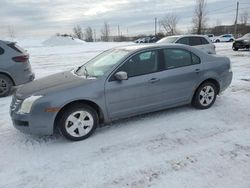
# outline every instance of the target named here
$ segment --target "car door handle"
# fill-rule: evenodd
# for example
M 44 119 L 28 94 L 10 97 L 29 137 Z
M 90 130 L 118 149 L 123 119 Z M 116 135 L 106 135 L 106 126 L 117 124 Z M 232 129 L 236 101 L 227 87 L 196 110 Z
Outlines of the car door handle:
M 155 83 L 161 80 L 157 78 L 151 78 L 149 81 L 149 83 Z
M 195 73 L 199 73 L 200 71 L 200 69 L 195 69 Z

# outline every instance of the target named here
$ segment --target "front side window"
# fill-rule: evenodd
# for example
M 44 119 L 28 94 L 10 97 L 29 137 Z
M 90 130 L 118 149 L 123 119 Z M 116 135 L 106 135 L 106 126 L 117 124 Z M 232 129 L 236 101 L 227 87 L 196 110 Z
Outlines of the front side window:
M 189 41 L 188 37 L 186 37 L 179 39 L 177 42 L 177 43 L 182 44 L 189 45 Z
M 143 75 L 155 72 L 158 70 L 158 60 L 157 51 L 149 51 L 147 52 L 143 52 L 134 56 L 127 61 L 119 68 L 117 72 L 122 71 L 127 72 L 128 76 L 128 77 L 132 77 L 136 76 Z
M 191 53 L 185 50 L 179 49 L 165 49 L 163 50 L 165 62 L 165 69 L 171 69 L 186 66 L 192 65 L 192 60 Z

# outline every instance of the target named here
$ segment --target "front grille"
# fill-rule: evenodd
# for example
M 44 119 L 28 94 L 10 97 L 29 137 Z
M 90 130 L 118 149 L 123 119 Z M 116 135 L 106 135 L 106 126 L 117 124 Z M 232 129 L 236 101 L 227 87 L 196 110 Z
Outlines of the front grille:
M 12 103 L 10 109 L 11 107 L 11 111 L 13 112 L 18 110 L 22 102 L 22 100 L 18 99 L 13 97 Z

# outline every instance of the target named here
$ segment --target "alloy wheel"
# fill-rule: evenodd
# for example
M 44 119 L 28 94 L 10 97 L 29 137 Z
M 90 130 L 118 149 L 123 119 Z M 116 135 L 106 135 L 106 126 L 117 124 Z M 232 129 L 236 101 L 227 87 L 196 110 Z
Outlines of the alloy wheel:
M 199 97 L 199 101 L 202 106 L 209 106 L 213 101 L 216 94 L 215 95 L 215 91 L 214 88 L 208 85 L 204 87 L 203 87 L 200 92 Z
M 65 124 L 65 128 L 68 134 L 74 137 L 82 137 L 88 134 L 92 129 L 94 125 L 94 119 L 92 115 L 89 112 L 85 111 L 81 110 L 83 111 L 77 111 L 70 114 L 66 120 Z

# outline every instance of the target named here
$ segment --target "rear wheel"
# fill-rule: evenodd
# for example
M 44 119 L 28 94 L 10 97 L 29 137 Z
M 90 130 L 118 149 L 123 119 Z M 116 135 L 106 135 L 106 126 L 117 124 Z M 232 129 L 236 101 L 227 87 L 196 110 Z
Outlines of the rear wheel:
M 0 97 L 4 97 L 10 94 L 13 86 L 13 82 L 12 81 L 9 77 L 2 74 L 0 74 Z
M 238 48 L 236 47 L 233 48 L 234 51 L 238 51 Z
M 233 42 L 235 40 L 231 39 L 230 38 L 229 42 Z
M 61 117 L 58 122 L 59 129 L 62 135 L 66 138 L 73 141 L 79 141 L 88 138 L 95 130 L 98 125 L 99 119 L 98 121 L 98 116 L 96 111 L 88 105 L 77 104 L 69 107 L 65 109 L 61 115 Z
M 201 85 L 200 86 L 197 90 L 193 98 L 193 106 L 199 109 L 207 109 L 211 107 L 214 103 L 215 102 L 218 91 L 217 87 L 211 82 L 206 82 Z

